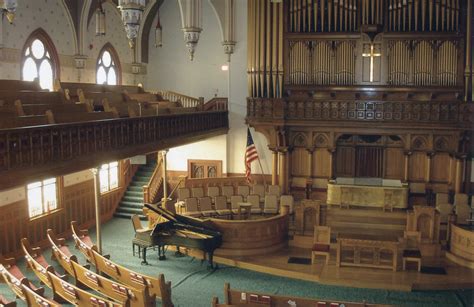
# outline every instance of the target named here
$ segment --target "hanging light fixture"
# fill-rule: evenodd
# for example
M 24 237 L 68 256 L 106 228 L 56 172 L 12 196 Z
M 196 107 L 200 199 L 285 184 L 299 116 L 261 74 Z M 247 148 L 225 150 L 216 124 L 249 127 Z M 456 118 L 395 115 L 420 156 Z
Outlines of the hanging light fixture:
M 139 32 L 140 22 L 142 18 L 143 12 L 146 5 L 146 0 L 119 0 L 118 8 L 120 9 L 122 17 L 122 21 L 125 27 L 126 34 L 129 41 L 130 47 L 133 48 L 137 37 Z
M 96 36 L 103 36 L 106 34 L 106 30 L 105 11 L 102 5 L 102 0 L 99 0 L 99 2 L 98 6 L 96 10 Z
M 155 30 L 155 47 L 162 47 L 162 27 L 160 22 L 159 11 L 157 13 L 157 22 Z
M 15 17 L 16 7 L 17 9 L 18 3 L 17 5 L 17 0 L 0 0 L 0 9 L 3 11 L 5 11 L 6 16 L 10 24 L 12 24 Z

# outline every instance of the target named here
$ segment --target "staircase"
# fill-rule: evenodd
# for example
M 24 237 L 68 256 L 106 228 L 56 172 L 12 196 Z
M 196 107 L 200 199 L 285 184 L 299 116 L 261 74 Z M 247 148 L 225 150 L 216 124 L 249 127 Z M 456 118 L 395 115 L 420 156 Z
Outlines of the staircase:
M 138 169 L 124 194 L 114 215 L 116 217 L 130 219 L 133 214 L 138 214 L 142 220 L 146 220 L 146 218 L 143 214 L 143 186 L 148 184 L 156 167 L 156 162 L 153 161 L 145 165 L 141 165 Z

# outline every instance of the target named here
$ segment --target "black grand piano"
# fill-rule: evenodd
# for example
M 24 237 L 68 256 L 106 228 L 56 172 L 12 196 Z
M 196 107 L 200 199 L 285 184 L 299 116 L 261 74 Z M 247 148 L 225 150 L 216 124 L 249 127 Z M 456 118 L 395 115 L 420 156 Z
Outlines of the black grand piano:
M 180 247 L 186 247 L 194 249 L 199 249 L 207 253 L 210 268 L 213 268 L 213 254 L 215 249 L 221 246 L 222 242 L 222 234 L 211 227 L 206 225 L 200 220 L 180 215 L 155 205 L 145 204 L 145 207 L 161 216 L 165 220 L 156 224 L 153 229 L 137 232 L 133 243 L 143 247 L 143 259 L 142 263 L 146 263 L 146 247 L 158 246 L 159 261 L 166 259 L 164 252 L 165 246 L 170 245 L 178 246 L 178 252 Z

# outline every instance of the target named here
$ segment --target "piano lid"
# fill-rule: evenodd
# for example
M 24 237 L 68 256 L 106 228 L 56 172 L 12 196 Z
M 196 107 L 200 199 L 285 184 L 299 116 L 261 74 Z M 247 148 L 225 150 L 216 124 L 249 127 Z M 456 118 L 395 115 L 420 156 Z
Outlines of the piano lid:
M 156 206 L 149 204 L 144 204 L 145 207 L 151 210 L 167 219 L 171 222 L 178 224 L 187 225 L 192 226 L 198 228 L 202 228 L 206 230 L 213 231 L 217 231 L 216 229 L 210 226 L 198 219 L 193 218 L 184 216 L 182 215 L 176 214 L 164 208 L 157 206 Z

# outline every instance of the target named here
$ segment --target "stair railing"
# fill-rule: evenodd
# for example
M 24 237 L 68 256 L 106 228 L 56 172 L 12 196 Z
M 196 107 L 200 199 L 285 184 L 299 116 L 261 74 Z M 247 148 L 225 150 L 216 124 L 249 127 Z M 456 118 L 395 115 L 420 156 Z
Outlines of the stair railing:
M 228 109 L 228 98 L 222 97 L 214 97 L 203 105 L 203 111 L 223 111 Z
M 143 188 L 144 203 L 153 203 L 154 200 L 163 182 L 163 169 L 162 165 L 163 160 L 160 154 L 159 160 L 157 161 L 157 165 L 147 185 L 144 185 Z
M 183 182 L 185 182 L 187 178 L 187 175 L 184 175 L 180 176 L 180 179 L 171 192 L 168 196 L 169 199 L 174 199 L 174 197 L 173 197 L 178 188 L 183 187 L 184 187 Z
M 178 102 L 180 103 L 182 107 L 189 108 L 196 108 L 201 107 L 204 103 L 204 98 L 202 97 L 197 98 L 181 94 L 176 92 L 170 91 L 151 91 L 151 93 L 161 95 L 163 98 L 172 102 Z

